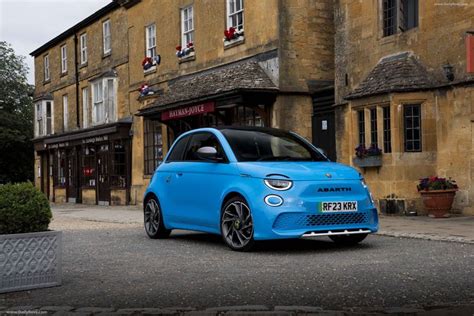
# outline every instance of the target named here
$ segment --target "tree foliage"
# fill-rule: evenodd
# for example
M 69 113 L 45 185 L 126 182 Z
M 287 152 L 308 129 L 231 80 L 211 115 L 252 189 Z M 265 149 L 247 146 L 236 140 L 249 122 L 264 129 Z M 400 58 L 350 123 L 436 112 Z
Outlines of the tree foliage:
M 27 81 L 28 68 L 24 61 L 25 57 L 16 55 L 14 51 L 8 43 L 4 41 L 0 41 L 0 183 L 13 182 L 19 182 L 33 179 L 34 159 L 33 145 L 31 140 L 33 137 L 33 104 L 32 100 L 33 86 L 29 85 Z

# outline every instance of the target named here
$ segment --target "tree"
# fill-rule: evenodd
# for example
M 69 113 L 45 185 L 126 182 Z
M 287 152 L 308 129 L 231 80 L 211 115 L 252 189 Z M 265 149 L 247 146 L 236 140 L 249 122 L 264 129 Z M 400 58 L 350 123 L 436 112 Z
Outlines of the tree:
M 24 61 L 25 57 L 16 55 L 14 51 L 8 43 L 4 41 L 0 41 L 0 183 L 15 182 L 19 182 L 29 180 L 33 180 L 34 164 L 34 151 L 32 142 L 33 134 L 33 103 L 32 98 L 34 86 L 28 84 L 27 79 L 28 68 Z

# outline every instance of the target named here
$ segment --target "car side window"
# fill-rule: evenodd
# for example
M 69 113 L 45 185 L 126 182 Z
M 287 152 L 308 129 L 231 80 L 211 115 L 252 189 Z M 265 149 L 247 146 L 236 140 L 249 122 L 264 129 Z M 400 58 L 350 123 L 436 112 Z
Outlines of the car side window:
M 186 145 L 191 137 L 191 135 L 188 135 L 179 140 L 173 148 L 166 162 L 179 161 L 183 161 L 183 156 Z
M 219 141 L 216 136 L 211 133 L 197 133 L 192 135 L 192 137 L 188 144 L 184 157 L 184 161 L 202 161 L 196 154 L 197 150 L 202 147 L 213 147 L 217 150 L 218 156 L 224 158 L 224 161 L 226 161 L 225 154 L 223 149 Z

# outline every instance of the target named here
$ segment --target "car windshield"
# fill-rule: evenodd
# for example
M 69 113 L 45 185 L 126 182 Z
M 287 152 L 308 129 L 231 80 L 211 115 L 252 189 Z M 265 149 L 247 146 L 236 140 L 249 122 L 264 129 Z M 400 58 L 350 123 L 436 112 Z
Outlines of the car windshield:
M 253 161 L 329 161 L 326 157 L 314 149 L 296 136 L 288 132 L 270 129 L 266 130 L 257 130 L 223 129 L 221 131 L 229 143 L 238 161 L 244 162 Z

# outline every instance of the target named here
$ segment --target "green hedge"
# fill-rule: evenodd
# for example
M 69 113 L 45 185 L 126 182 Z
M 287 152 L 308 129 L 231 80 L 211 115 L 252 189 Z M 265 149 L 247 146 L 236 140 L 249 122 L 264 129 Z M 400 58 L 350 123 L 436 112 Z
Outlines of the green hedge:
M 24 233 L 44 231 L 48 230 L 48 226 L 51 220 L 52 215 L 48 200 L 45 195 L 34 187 L 32 183 L 26 183 L 0 185 L 0 234 L 7 234 Z

